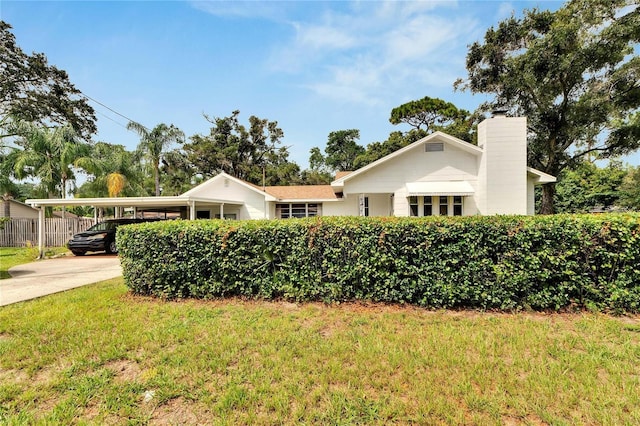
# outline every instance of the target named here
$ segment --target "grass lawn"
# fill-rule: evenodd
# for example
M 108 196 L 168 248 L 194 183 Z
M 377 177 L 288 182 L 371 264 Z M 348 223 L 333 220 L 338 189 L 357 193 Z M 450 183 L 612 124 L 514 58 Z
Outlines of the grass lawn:
M 10 278 L 8 271 L 8 269 L 14 266 L 35 261 L 39 253 L 37 247 L 25 248 L 0 247 L 0 279 Z M 67 253 L 68 249 L 65 247 L 49 247 L 45 249 L 45 257 L 49 257 L 60 254 Z
M 409 307 L 354 304 L 333 305 L 250 302 L 236 300 L 168 302 L 130 295 L 120 278 L 75 290 L 0 308 L 0 424 L 353 424 L 419 423 L 424 424 L 640 424 L 640 317 L 617 318 L 598 314 L 507 314 L 431 311 Z

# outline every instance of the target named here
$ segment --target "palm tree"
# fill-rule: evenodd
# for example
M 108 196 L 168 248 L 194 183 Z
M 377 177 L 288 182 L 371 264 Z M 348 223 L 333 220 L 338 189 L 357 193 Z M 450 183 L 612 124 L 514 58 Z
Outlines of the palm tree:
M 132 121 L 128 123 L 127 128 L 138 133 L 141 139 L 138 149 L 146 156 L 152 167 L 153 171 L 156 197 L 160 195 L 160 164 L 164 150 L 169 147 L 172 143 L 183 143 L 185 137 L 183 131 L 172 125 L 168 126 L 163 123 L 159 124 L 151 130 L 147 128 L 139 123 Z
M 75 165 L 83 169 L 92 176 L 80 189 L 81 195 L 94 197 L 111 196 L 119 196 L 123 194 L 127 196 L 139 196 L 148 195 L 143 185 L 142 171 L 140 165 L 140 159 L 136 152 L 127 151 L 124 146 L 111 144 L 103 142 L 98 142 L 93 147 L 91 155 L 77 160 Z
M 66 199 L 67 191 L 67 184 L 75 179 L 73 168 L 76 161 L 81 158 L 89 155 L 91 146 L 80 140 L 74 130 L 69 126 L 50 128 L 43 128 L 29 123 L 16 142 L 21 149 L 16 150 L 13 154 L 12 162 L 14 175 L 19 179 L 24 179 L 28 177 L 32 177 L 37 179 L 41 188 L 49 197 L 58 196 Z

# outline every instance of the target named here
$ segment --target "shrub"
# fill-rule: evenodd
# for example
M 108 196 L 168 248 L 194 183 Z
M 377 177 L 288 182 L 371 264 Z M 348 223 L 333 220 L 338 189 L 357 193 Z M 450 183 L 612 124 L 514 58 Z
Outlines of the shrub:
M 326 217 L 296 220 L 251 221 L 226 221 L 212 220 L 157 222 L 118 228 L 118 241 L 125 281 L 135 293 L 170 298 L 214 298 L 232 296 L 255 298 L 334 301 L 361 300 L 412 304 L 432 308 L 455 308 L 560 310 L 569 307 L 635 312 L 640 311 L 640 214 L 613 215 L 501 216 L 440 218 L 386 218 Z

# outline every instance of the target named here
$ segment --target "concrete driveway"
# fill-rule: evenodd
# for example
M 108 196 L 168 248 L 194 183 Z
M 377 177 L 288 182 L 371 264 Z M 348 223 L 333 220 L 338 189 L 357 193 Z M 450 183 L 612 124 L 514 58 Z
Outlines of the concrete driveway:
M 0 306 L 7 305 L 82 286 L 117 277 L 123 274 L 118 255 L 93 254 L 79 257 L 69 256 L 23 264 L 9 269 L 10 279 L 0 280 Z

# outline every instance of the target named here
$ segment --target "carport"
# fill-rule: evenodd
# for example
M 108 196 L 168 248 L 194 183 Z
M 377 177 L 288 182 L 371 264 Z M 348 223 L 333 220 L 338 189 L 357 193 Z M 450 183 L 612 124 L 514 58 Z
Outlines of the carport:
M 135 213 L 138 209 L 148 211 L 165 211 L 171 209 L 179 212 L 186 211 L 188 219 L 192 220 L 196 219 L 197 207 L 217 207 L 219 210 L 220 218 L 224 218 L 224 205 L 240 206 L 245 203 L 236 201 L 187 196 L 160 196 L 158 197 L 128 197 L 94 198 L 52 199 L 28 199 L 24 202 L 39 210 L 38 221 L 38 246 L 41 258 L 44 252 L 45 228 L 44 224 L 45 220 L 45 207 L 64 206 L 89 206 L 94 208 L 103 207 L 112 207 L 133 208 Z

